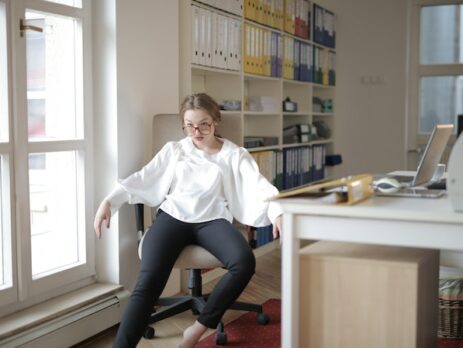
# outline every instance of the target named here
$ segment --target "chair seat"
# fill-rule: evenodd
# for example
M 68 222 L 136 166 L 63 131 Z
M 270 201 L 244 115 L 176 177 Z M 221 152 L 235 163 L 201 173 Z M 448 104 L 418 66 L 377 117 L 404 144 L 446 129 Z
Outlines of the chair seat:
M 183 249 L 176 261 L 174 268 L 193 269 L 205 269 L 212 268 L 223 267 L 223 264 L 213 255 L 208 251 L 202 247 L 197 245 L 189 245 Z M 140 260 L 142 257 L 142 247 L 145 236 L 150 232 L 146 231 L 140 241 L 138 249 L 138 253 Z
M 223 264 L 213 255 L 208 251 L 202 247 L 197 245 L 189 245 L 182 251 L 177 260 L 174 266 L 176 268 L 188 268 L 203 269 L 212 268 L 223 267 Z

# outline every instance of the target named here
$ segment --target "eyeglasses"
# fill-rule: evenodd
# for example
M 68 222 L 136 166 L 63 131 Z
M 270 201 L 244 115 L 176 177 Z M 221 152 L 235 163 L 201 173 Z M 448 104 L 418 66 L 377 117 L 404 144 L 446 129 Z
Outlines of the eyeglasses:
M 183 126 L 183 130 L 186 135 L 194 135 L 196 132 L 197 129 L 201 135 L 206 135 L 210 134 L 211 130 L 211 125 L 212 127 L 213 122 L 209 123 L 205 122 L 203 122 L 195 126 L 194 124 L 188 123 Z

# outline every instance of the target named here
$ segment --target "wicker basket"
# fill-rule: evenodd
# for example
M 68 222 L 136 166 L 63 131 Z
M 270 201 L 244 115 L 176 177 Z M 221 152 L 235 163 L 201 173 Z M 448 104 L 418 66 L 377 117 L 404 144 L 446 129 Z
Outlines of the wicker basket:
M 440 279 L 439 284 L 439 317 L 438 336 L 442 338 L 457 338 L 455 339 L 463 338 L 463 279 Z

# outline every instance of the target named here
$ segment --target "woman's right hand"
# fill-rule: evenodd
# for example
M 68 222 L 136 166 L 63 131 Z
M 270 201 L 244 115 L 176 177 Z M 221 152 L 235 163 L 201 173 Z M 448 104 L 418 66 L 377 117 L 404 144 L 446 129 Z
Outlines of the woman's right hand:
M 103 222 L 106 221 L 106 228 L 108 228 L 108 230 L 110 226 L 111 214 L 110 205 L 109 201 L 105 200 L 103 200 L 100 205 L 95 216 L 94 223 L 94 227 L 96 234 L 99 240 L 101 237 L 101 231 Z

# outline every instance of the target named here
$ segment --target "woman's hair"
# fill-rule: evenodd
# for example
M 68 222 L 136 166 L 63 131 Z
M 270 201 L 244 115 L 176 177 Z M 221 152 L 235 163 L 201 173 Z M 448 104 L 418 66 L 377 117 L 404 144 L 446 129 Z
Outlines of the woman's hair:
M 205 93 L 197 93 L 186 96 L 180 107 L 180 114 L 181 122 L 183 123 L 186 111 L 191 110 L 195 110 L 200 109 L 208 113 L 212 117 L 213 121 L 219 123 L 221 120 L 220 106 L 215 100 Z

